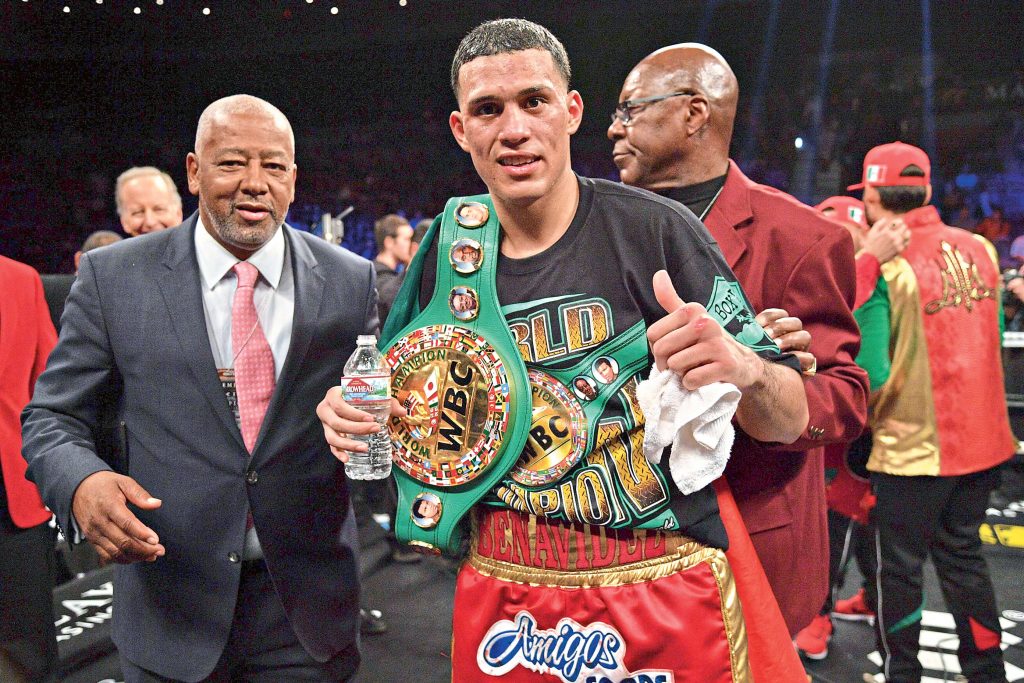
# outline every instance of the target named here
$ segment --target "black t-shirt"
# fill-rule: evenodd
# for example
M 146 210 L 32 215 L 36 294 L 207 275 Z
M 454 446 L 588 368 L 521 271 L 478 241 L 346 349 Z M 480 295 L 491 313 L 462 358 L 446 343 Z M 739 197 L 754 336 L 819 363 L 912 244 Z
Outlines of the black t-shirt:
M 683 206 L 645 191 L 602 180 L 579 178 L 580 198 L 576 214 L 564 237 L 543 252 L 523 259 L 497 257 L 497 295 L 528 369 L 559 371 L 574 365 L 623 334 L 635 334 L 667 314 L 654 297 L 652 279 L 656 270 L 667 270 L 682 300 L 703 303 L 731 333 L 766 358 L 799 367 L 789 354 L 781 354 L 754 322 L 749 305 L 713 238 L 695 216 Z M 646 369 L 637 373 L 607 402 L 601 415 L 596 446 L 556 482 L 529 488 L 506 477 L 485 501 L 567 521 L 606 525 L 617 528 L 671 528 L 712 546 L 724 548 L 728 544 L 711 485 L 686 497 L 672 483 L 667 452 L 658 466 L 649 464 L 642 452 L 644 418 L 635 399 L 636 384 L 647 376 L 654 361 L 648 348 Z M 425 254 L 419 304 L 423 309 L 432 297 L 437 266 L 437 244 L 431 244 Z M 596 367 L 587 377 L 601 382 Z
M 382 327 L 388 316 L 401 283 L 401 275 L 389 266 L 379 261 L 373 260 L 376 276 L 376 286 L 378 294 L 378 314 L 380 327 Z

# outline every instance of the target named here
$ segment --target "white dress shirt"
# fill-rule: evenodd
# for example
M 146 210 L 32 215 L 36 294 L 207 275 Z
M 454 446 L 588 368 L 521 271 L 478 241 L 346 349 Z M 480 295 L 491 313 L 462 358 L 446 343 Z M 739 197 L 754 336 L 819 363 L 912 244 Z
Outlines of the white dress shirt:
M 247 261 L 258 269 L 260 274 L 254 289 L 254 303 L 260 325 L 271 348 L 275 367 L 275 380 L 279 379 L 289 347 L 293 323 L 295 294 L 293 275 L 282 226 L 272 238 L 258 250 L 250 255 Z M 215 364 L 218 369 L 233 368 L 237 352 L 232 346 L 231 324 L 233 299 L 237 286 L 237 277 L 232 268 L 240 260 L 231 254 L 209 234 L 199 216 L 196 226 L 194 240 L 201 279 L 205 320 Z M 262 552 L 255 526 L 247 531 L 242 555 L 245 560 L 262 558 Z
M 293 276 L 283 231 L 281 227 L 270 240 L 246 260 L 261 272 L 254 289 L 254 303 L 261 327 L 271 348 L 275 366 L 275 380 L 279 378 L 289 347 L 293 321 L 295 293 Z M 237 278 L 232 268 L 240 260 L 231 254 L 209 234 L 200 217 L 197 221 L 194 240 L 201 278 L 205 320 L 216 368 L 233 368 L 236 351 L 232 348 L 231 333 L 231 318 L 233 298 L 237 287 Z

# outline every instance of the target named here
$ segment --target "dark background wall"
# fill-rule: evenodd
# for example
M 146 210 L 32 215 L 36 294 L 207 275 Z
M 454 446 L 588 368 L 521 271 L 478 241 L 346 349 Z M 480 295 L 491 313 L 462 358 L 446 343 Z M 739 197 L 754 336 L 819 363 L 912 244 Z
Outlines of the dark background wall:
M 581 173 L 615 177 L 604 132 L 624 76 L 639 59 L 660 46 L 702 37 L 728 59 L 740 80 L 742 106 L 748 106 L 761 58 L 769 1 L 640 1 L 534 2 L 421 0 L 307 1 L 262 2 L 117 0 L 3 0 L 0 19 L 0 252 L 50 272 L 70 269 L 70 255 L 91 230 L 117 226 L 112 182 L 127 166 L 153 164 L 169 170 L 185 196 L 184 155 L 191 149 L 196 119 L 209 101 L 243 91 L 272 101 L 288 115 L 296 132 L 300 187 L 290 221 L 311 224 L 320 213 L 354 205 L 363 222 L 387 210 L 430 216 L 449 194 L 481 190 L 466 158 L 451 139 L 446 119 L 454 103 L 448 84 L 449 59 L 462 36 L 479 21 L 502 16 L 521 16 L 544 24 L 563 40 L 573 61 L 574 83 L 586 102 L 584 126 L 574 142 L 574 164 Z M 932 2 L 941 155 L 951 177 L 963 163 L 999 164 L 999 145 L 1024 104 L 1024 86 L 1020 93 L 1024 2 L 942 2 Z M 843 0 L 840 4 L 825 120 L 833 115 L 842 131 L 842 143 L 834 148 L 844 184 L 858 174 L 859 157 L 873 144 L 897 138 L 919 143 L 921 117 L 921 3 Z M 764 111 L 755 128 L 741 110 L 734 145 L 734 157 L 750 134 L 756 137 L 744 165 L 774 184 L 788 186 L 799 160 L 792 141 L 809 124 L 808 105 L 813 99 L 828 3 L 782 1 L 769 69 Z M 349 245 L 364 251 L 367 243 L 356 240 Z M 186 214 L 195 205 L 186 195 Z

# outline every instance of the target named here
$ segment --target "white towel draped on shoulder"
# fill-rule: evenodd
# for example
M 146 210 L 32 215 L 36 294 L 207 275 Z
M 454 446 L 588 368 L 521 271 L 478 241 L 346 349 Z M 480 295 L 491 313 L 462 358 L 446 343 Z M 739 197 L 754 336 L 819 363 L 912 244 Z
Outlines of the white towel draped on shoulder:
M 672 477 L 679 490 L 687 495 L 699 490 L 723 474 L 734 440 L 734 429 L 731 422 L 741 396 L 737 387 L 730 383 L 716 382 L 692 391 L 683 388 L 677 374 L 670 370 L 659 371 L 653 366 L 649 378 L 638 385 L 637 398 L 645 416 L 644 454 L 650 463 L 659 465 L 664 447 L 671 446 L 669 466 Z

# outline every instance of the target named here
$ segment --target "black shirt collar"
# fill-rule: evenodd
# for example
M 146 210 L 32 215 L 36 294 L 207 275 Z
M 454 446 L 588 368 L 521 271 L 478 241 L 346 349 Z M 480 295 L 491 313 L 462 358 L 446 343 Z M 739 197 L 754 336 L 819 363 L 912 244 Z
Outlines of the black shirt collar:
M 727 173 L 712 179 L 688 186 L 654 190 L 658 194 L 686 205 L 696 216 L 701 217 L 708 209 L 716 196 L 722 188 L 727 178 Z

